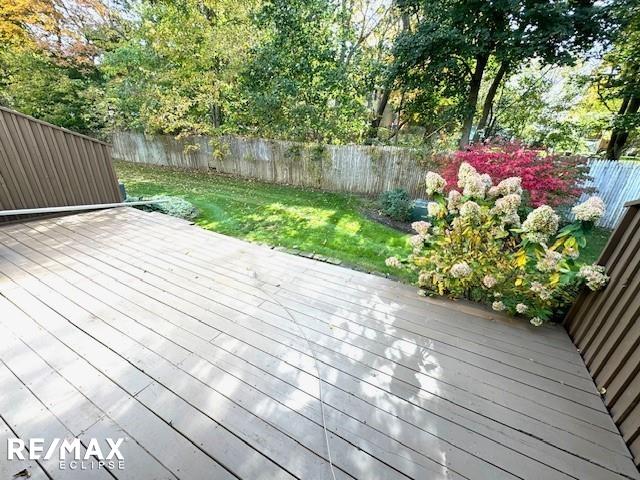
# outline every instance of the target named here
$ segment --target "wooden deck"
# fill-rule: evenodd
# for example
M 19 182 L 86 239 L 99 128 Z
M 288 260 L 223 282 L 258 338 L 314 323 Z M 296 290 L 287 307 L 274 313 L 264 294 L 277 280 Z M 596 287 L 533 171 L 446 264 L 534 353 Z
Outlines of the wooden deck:
M 413 288 L 370 275 L 290 255 L 209 232 L 177 219 L 125 208 L 0 226 L 0 479 L 8 478 L 26 466 L 34 478 L 62 478 L 315 479 L 331 479 L 319 397 L 319 370 L 335 478 L 368 479 L 601 479 L 640 478 L 627 450 L 580 358 L 563 329 L 551 327 L 535 329 L 523 323 L 502 320 L 474 307 L 418 297 Z M 90 438 L 124 437 L 125 470 L 59 470 L 57 460 L 6 462 L 6 438 L 79 437 L 85 446 Z

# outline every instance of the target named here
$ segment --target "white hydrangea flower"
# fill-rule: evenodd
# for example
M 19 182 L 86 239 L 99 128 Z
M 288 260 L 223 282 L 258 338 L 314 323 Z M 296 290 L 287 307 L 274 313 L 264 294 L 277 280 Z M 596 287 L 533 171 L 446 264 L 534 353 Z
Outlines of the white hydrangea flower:
M 458 209 L 461 201 L 462 195 L 461 193 L 455 190 L 451 190 L 448 195 L 448 199 L 447 208 L 450 212 L 455 213 Z
M 570 258 L 575 260 L 575 259 L 579 258 L 579 250 L 573 247 L 565 247 L 564 254 L 565 254 Z
M 418 285 L 422 287 L 425 286 L 429 285 L 431 282 L 431 275 L 429 272 L 425 271 L 421 271 L 419 275 L 418 281 Z
M 526 232 L 522 234 L 523 238 L 523 239 L 527 240 L 532 243 L 536 243 L 540 244 L 545 245 L 549 239 L 549 235 L 544 234 L 539 232 Z
M 520 226 L 520 218 L 517 212 L 512 212 L 512 213 L 505 215 L 501 217 L 501 220 L 504 225 L 507 225 Z
M 578 276 L 585 279 L 587 287 L 591 290 L 594 291 L 598 290 L 604 287 L 607 283 L 610 277 L 605 274 L 605 267 L 598 265 L 586 265 L 580 268 Z
M 528 306 L 526 304 L 522 303 L 518 303 L 515 308 L 518 313 L 523 314 L 528 310 Z
M 422 235 L 418 234 L 410 237 L 409 240 L 410 243 L 413 248 L 418 248 L 422 246 L 423 246 L 424 242 L 427 238 Z
M 501 198 L 497 199 L 494 206 L 491 210 L 491 214 L 498 215 L 510 216 L 516 213 L 521 204 L 522 199 L 520 194 L 509 194 Z
M 541 272 L 552 272 L 557 270 L 559 264 L 563 257 L 561 253 L 550 249 L 547 249 L 544 256 L 537 262 L 536 268 Z
M 531 283 L 531 285 L 530 290 L 537 294 L 541 300 L 547 300 L 551 298 L 551 294 L 546 287 L 545 287 L 539 282 L 536 281 Z
M 458 172 L 458 187 L 462 189 L 465 185 L 468 178 L 477 176 L 478 174 L 477 170 L 469 164 L 463 161 L 460 166 Z
M 493 186 L 489 188 L 487 192 L 487 196 L 490 198 L 494 198 L 499 196 L 500 195 L 500 191 L 498 187 L 497 186 Z
M 401 264 L 400 260 L 396 257 L 392 256 L 393 257 L 390 257 L 385 260 L 385 264 L 389 267 L 396 268 L 400 268 Z
M 436 193 L 442 194 L 446 185 L 446 181 L 443 177 L 438 174 L 434 172 L 428 172 L 426 176 L 426 193 L 430 196 Z
M 461 262 L 453 265 L 450 269 L 450 275 L 454 278 L 463 278 L 467 277 L 472 274 L 472 270 L 470 266 L 465 262 Z
M 427 211 L 429 216 L 433 217 L 437 217 L 441 214 L 442 210 L 442 208 L 439 203 L 433 202 L 429 202 L 427 205 Z
M 476 173 L 475 175 L 468 175 L 463 186 L 463 195 L 469 197 L 474 198 L 481 199 L 485 198 L 487 187 L 485 183 L 480 175 Z
M 543 205 L 531 211 L 523 223 L 522 228 L 527 232 L 523 235 L 525 239 L 539 243 L 544 243 L 548 240 L 550 236 L 554 235 L 557 231 L 559 223 L 559 217 L 552 208 L 546 205 Z
M 530 319 L 530 322 L 533 326 L 538 327 L 542 325 L 543 324 L 543 320 L 541 318 L 537 317 L 534 317 Z
M 484 198 L 487 188 L 491 185 L 486 185 L 486 178 L 480 175 L 474 167 L 464 161 L 459 167 L 458 176 L 458 187 L 463 190 L 463 195 L 476 198 Z
M 591 222 L 596 223 L 605 214 L 605 205 L 602 199 L 597 196 L 593 196 L 584 202 L 572 208 L 572 212 L 577 220 L 587 222 Z
M 493 288 L 497 283 L 497 281 L 495 277 L 489 274 L 484 276 L 482 282 L 485 287 L 489 289 Z
M 419 234 L 423 236 L 427 235 L 432 225 L 428 222 L 424 221 L 416 221 L 411 224 L 411 228 Z
M 492 304 L 492 309 L 496 311 L 502 311 L 506 308 L 503 302 L 501 301 L 494 301 Z
M 455 216 L 457 217 L 454 217 L 451 223 L 451 228 L 452 230 L 456 230 L 462 227 L 464 227 L 464 223 L 462 218 L 459 216 Z
M 471 222 L 475 222 L 479 220 L 481 211 L 480 212 L 480 207 L 476 202 L 472 201 L 465 202 L 459 207 L 460 217 L 467 220 Z
M 521 185 L 522 181 L 520 177 L 510 177 L 503 180 L 496 185 L 496 190 L 498 194 L 504 196 L 512 194 L 522 195 L 523 190 Z

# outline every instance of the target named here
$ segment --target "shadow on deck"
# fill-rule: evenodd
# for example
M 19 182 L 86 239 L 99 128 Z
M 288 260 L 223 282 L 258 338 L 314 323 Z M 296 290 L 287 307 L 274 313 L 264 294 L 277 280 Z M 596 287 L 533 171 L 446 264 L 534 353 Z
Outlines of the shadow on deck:
M 0 227 L 0 441 L 13 437 L 78 437 L 86 448 L 91 438 L 123 437 L 124 468 L 109 471 L 115 478 L 291 478 L 312 479 L 331 478 L 319 399 L 319 375 L 322 381 L 326 425 L 336 478 L 598 479 L 639 478 L 638 472 L 577 351 L 561 327 L 534 328 L 525 323 L 500 319 L 472 306 L 417 297 L 413 288 L 377 277 L 289 255 L 199 229 L 175 218 L 123 208 Z M 0 478 L 27 468 L 33 477 L 107 477 L 105 468 L 87 471 L 60 470 L 56 459 L 32 461 L 0 463 Z

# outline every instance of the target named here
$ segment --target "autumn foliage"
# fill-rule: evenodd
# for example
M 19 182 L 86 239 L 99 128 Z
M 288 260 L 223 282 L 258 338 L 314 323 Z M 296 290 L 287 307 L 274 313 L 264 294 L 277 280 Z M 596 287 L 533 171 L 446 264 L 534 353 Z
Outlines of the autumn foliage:
M 545 204 L 553 206 L 569 205 L 574 204 L 583 191 L 581 185 L 587 178 L 588 170 L 585 158 L 577 156 L 568 156 L 552 155 L 541 149 L 529 149 L 516 142 L 495 144 L 477 144 L 463 151 L 457 151 L 446 158 L 441 169 L 442 176 L 447 180 L 448 185 L 455 185 L 457 173 L 461 163 L 465 162 L 473 166 L 481 174 L 488 174 L 497 182 L 509 177 L 516 176 L 522 178 L 522 187 L 528 192 L 530 204 L 535 207 Z

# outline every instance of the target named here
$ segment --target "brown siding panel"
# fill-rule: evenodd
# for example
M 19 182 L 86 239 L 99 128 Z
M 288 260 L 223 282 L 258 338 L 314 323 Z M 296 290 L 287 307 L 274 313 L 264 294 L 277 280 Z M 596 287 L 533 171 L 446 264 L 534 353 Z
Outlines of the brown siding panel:
M 0 209 L 12 209 L 35 208 L 119 202 L 121 200 L 116 176 L 111 160 L 110 146 L 103 142 L 47 123 L 8 109 L 0 107 Z M 0 217 L 0 222 L 14 220 L 16 217 Z
M 640 348 L 640 251 L 640 201 L 627 203 L 627 211 L 612 235 L 600 258 L 598 263 L 605 266 L 611 278 L 606 288 L 598 292 L 583 293 L 577 300 L 568 314 L 564 324 L 575 344 L 581 353 L 598 389 L 604 392 L 605 403 L 635 458 L 636 465 L 640 464 Z

